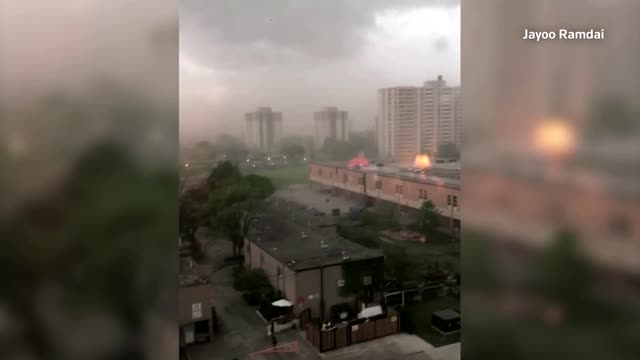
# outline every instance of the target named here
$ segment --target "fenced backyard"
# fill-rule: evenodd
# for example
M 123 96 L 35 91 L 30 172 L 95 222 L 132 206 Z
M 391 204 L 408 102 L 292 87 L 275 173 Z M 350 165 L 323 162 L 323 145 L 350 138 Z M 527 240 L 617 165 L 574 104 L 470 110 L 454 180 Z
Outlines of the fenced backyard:
M 340 324 L 328 329 L 322 329 L 318 324 L 310 322 L 306 324 L 306 338 L 308 342 L 320 352 L 324 352 L 337 349 L 351 345 L 398 333 L 400 330 L 398 313 L 391 312 L 382 318 L 360 319 Z

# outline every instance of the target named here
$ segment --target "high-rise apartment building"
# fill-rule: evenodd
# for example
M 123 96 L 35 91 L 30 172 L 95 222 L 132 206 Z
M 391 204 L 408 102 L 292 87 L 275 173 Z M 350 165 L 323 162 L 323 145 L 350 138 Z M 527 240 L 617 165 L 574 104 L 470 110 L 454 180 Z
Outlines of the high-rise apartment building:
M 393 159 L 399 161 L 409 161 L 414 159 L 417 153 L 436 153 L 440 145 L 452 143 L 460 147 L 462 138 L 461 99 L 461 92 L 460 87 L 451 87 L 439 76 L 437 80 L 425 82 L 423 87 L 397 87 L 380 89 L 378 93 L 378 104 L 377 131 L 379 155 L 383 158 Z
M 322 147 L 327 139 L 331 139 L 343 141 L 347 141 L 349 138 L 349 130 L 348 111 L 341 111 L 336 107 L 326 107 L 321 111 L 315 112 L 314 116 L 315 126 L 315 145 L 318 149 Z
M 420 93 L 420 88 L 416 87 L 395 87 L 391 88 L 380 89 L 378 95 L 378 112 L 377 123 L 378 153 L 381 158 L 403 160 L 408 160 L 415 157 L 416 153 L 420 152 L 418 131 L 419 127 Z
M 246 113 L 245 117 L 246 127 L 246 142 L 248 147 L 264 151 L 273 151 L 282 137 L 282 112 L 273 112 L 270 107 L 260 107 L 254 112 Z

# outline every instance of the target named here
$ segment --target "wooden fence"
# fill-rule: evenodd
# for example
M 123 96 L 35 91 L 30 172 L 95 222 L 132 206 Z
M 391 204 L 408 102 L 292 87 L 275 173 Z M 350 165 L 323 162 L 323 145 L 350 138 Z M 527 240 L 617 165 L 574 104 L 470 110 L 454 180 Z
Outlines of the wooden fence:
M 306 335 L 307 341 L 319 351 L 323 352 L 336 349 L 358 343 L 393 334 L 399 332 L 399 317 L 394 313 L 385 317 L 366 321 L 358 320 L 352 321 L 346 324 L 341 324 L 329 330 L 322 330 L 315 324 L 311 323 L 307 324 L 306 331 Z
M 311 310 L 308 308 L 301 312 L 299 316 L 300 324 L 300 328 L 305 329 L 307 324 L 308 324 L 311 319 Z

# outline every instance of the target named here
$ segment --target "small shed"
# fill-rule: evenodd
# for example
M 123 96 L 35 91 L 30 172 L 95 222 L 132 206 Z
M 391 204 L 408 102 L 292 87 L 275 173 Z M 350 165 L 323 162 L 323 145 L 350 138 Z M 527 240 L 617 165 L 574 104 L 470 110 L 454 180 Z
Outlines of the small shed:
M 432 313 L 432 325 L 437 329 L 444 333 L 449 333 L 459 331 L 461 327 L 461 318 L 459 313 L 451 309 L 447 309 Z

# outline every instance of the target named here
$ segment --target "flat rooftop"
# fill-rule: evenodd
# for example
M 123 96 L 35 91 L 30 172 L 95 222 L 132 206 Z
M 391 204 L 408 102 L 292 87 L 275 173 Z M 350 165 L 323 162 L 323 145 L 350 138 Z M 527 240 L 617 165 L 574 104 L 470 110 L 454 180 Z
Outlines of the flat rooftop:
M 379 166 L 373 162 L 371 166 L 358 168 L 349 169 L 347 165 L 348 161 L 330 161 L 326 162 L 313 162 L 314 164 L 338 168 L 342 168 L 365 173 L 373 173 L 382 176 L 414 181 L 427 184 L 451 187 L 458 189 L 461 187 L 461 169 L 460 162 L 454 162 L 434 163 L 431 168 L 421 171 L 412 168 L 412 164 L 394 163 L 386 163 L 382 162 L 382 166 Z
M 548 172 L 550 165 L 547 160 L 524 154 L 491 152 L 493 151 L 480 148 L 471 155 L 465 158 L 465 166 L 469 171 L 499 174 L 510 178 L 521 179 L 545 185 L 562 185 L 572 188 L 579 186 L 584 186 L 591 189 L 598 188 L 627 199 L 632 198 L 636 199 L 640 198 L 640 188 L 638 180 L 640 176 L 640 162 L 627 150 L 618 155 L 612 155 L 599 153 L 600 158 L 593 154 L 584 155 L 584 151 L 560 168 L 555 169 L 555 175 L 550 177 Z
M 451 309 L 446 309 L 444 310 L 443 310 L 432 313 L 432 315 L 440 318 L 446 321 L 447 320 L 459 319 L 461 315 L 457 312 Z
M 306 207 L 285 200 L 272 198 L 267 201 L 265 208 L 254 217 L 247 238 L 253 243 L 293 271 L 297 271 L 341 264 L 347 262 L 378 258 L 383 256 L 380 251 L 370 249 L 345 239 L 337 235 L 335 228 L 336 221 L 334 217 Z

